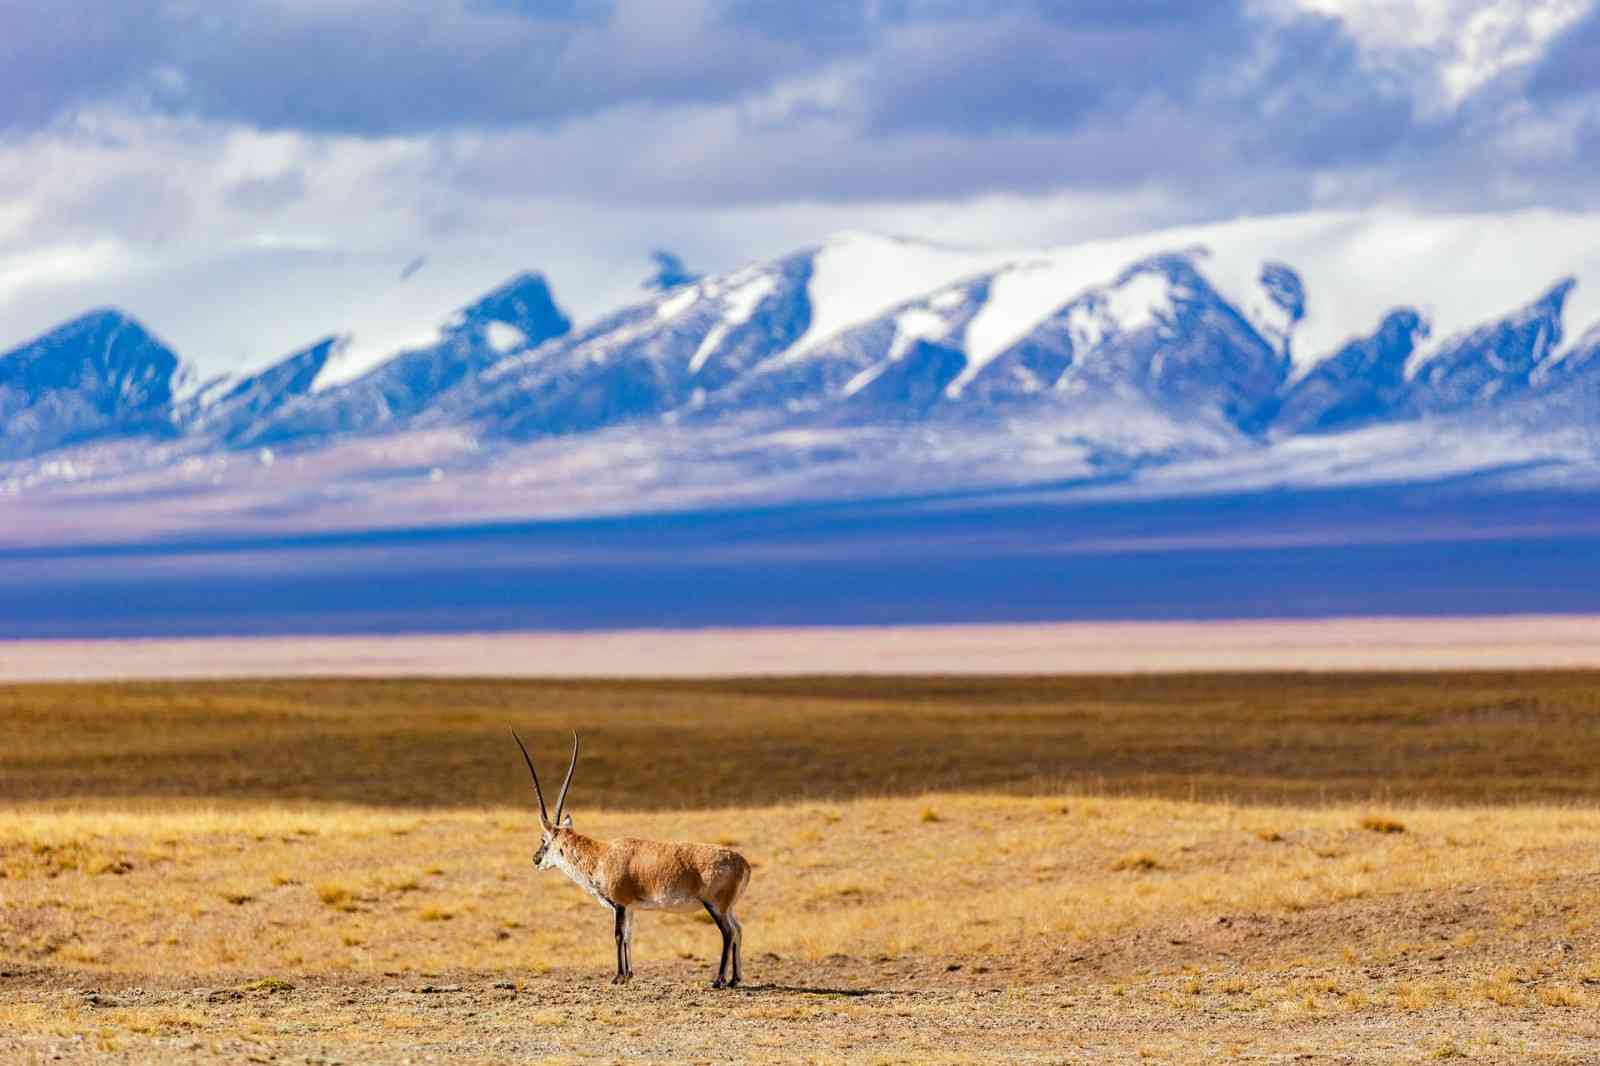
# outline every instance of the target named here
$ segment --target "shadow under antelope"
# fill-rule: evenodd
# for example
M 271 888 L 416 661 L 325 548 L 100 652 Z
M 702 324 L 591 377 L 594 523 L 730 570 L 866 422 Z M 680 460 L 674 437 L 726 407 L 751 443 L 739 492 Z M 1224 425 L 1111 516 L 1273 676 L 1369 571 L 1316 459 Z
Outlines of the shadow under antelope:
M 519 736 L 512 732 L 528 766 L 539 803 L 541 842 L 533 860 L 538 869 L 556 868 L 613 912 L 618 969 L 612 984 L 626 984 L 632 975 L 631 956 L 632 912 L 639 909 L 694 910 L 704 906 L 723 936 L 722 954 L 712 988 L 735 987 L 743 981 L 740 957 L 742 929 L 733 909 L 750 881 L 751 866 L 741 854 L 719 845 L 654 841 L 631 838 L 603 841 L 578 833 L 564 807 L 577 762 L 579 743 L 575 732 L 571 762 L 559 794 L 553 819 L 549 814 L 535 767 Z

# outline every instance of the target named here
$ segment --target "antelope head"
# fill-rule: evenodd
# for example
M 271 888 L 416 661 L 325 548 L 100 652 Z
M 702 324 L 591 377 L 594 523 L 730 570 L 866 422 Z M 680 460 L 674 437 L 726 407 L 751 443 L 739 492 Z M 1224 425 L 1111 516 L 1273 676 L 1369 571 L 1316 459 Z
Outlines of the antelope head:
M 534 865 L 540 869 L 549 869 L 557 865 L 556 860 L 561 852 L 560 835 L 571 829 L 573 824 L 570 815 L 564 815 L 564 807 L 578 758 L 578 737 L 575 731 L 571 761 L 558 797 L 554 817 L 549 813 L 535 767 L 520 737 L 512 731 L 527 764 L 538 800 L 541 829 L 541 840 L 533 859 Z

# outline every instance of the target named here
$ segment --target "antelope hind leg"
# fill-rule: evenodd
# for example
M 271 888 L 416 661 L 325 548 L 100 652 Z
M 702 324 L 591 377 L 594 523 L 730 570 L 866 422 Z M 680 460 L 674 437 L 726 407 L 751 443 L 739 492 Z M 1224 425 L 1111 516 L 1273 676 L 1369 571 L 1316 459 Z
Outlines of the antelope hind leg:
M 712 988 L 722 988 L 726 986 L 726 976 L 729 966 L 733 948 L 733 935 L 725 917 L 708 901 L 701 901 L 718 928 L 723 940 L 721 956 L 716 976 L 711 985 Z

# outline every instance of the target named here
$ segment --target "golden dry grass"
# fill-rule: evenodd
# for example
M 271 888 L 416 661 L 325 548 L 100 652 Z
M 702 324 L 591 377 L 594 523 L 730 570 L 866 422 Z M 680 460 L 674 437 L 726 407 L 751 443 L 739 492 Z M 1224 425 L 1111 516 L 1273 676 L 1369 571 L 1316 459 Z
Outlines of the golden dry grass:
M 450 1062 L 610 1060 L 1172 1062 L 1247 1060 L 1600 1062 L 1600 795 L 1578 757 L 1593 744 L 1596 714 L 1584 674 L 1328 680 L 1231 678 L 982 682 L 921 681 L 627 686 L 336 682 L 9 689 L 0 788 L 0 1061 L 159 1060 L 178 1048 L 194 1061 L 395 1061 L 400 1052 Z M 586 732 L 571 809 L 589 833 L 730 842 L 756 866 L 744 905 L 749 994 L 698 992 L 716 959 L 716 932 L 699 917 L 645 913 L 636 922 L 636 984 L 612 991 L 610 917 L 559 875 L 530 868 L 535 840 L 525 773 L 503 727 L 516 720 L 558 776 L 563 710 Z M 710 749 L 716 792 L 746 798 L 685 809 L 679 768 Z M 909 788 L 893 768 L 923 761 L 945 767 L 934 788 Z M 1101 791 L 1068 770 L 1088 750 L 1107 760 Z M 379 780 L 384 803 L 339 801 Z M 489 791 L 481 772 L 502 790 L 491 805 L 464 802 Z M 719 736 L 743 763 L 721 762 Z
M 1573 807 L 1405 808 L 1406 834 L 1371 833 L 1364 807 L 1260 807 L 1130 798 L 1040 798 L 943 795 L 703 812 L 603 813 L 576 809 L 582 827 L 599 835 L 737 836 L 757 868 L 743 909 L 754 999 L 696 1000 L 718 946 L 710 926 L 689 916 L 642 914 L 635 944 L 641 982 L 620 994 L 604 983 L 612 960 L 608 916 L 560 876 L 530 869 L 531 820 L 526 810 L 426 811 L 275 805 L 213 809 L 183 805 L 130 813 L 16 807 L 0 817 L 0 971 L 34 990 L 0 1008 L 15 1048 L 54 1049 L 60 1039 L 153 1055 L 159 1040 L 193 1031 L 240 1058 L 245 1047 L 304 1049 L 307 1025 L 335 1058 L 377 1056 L 401 1033 L 451 1049 L 451 1061 L 493 1061 L 484 1032 L 512 1039 L 551 998 L 568 1005 L 536 1026 L 560 1048 L 582 1045 L 599 1058 L 619 1053 L 640 1024 L 671 1032 L 672 1058 L 699 1049 L 705 1027 L 739 1027 L 739 1057 L 867 1061 L 953 1060 L 951 1033 L 981 1040 L 969 1016 L 975 1006 L 1028 1032 L 1002 1056 L 1027 1059 L 1046 1036 L 1094 1045 L 1095 1027 L 1116 1026 L 1156 1061 L 1209 1061 L 1246 1035 L 1275 1055 L 1296 1032 L 1369 1052 L 1375 1030 L 1404 1042 L 1431 1033 L 1480 1059 L 1498 1056 L 1486 1034 L 1519 1026 L 1548 1036 L 1506 1049 L 1505 1062 L 1560 1048 L 1594 1051 L 1600 992 L 1600 810 Z M 457 997 L 448 1023 L 417 996 L 419 988 Z M 870 1021 L 880 1043 L 864 1049 L 840 1020 Z M 761 1031 L 792 1034 L 763 1051 Z M 515 1009 L 500 988 L 532 996 Z
M 1060 800 L 945 794 L 934 797 L 698 812 L 620 814 L 577 810 L 580 828 L 601 836 L 635 835 L 704 840 L 732 831 L 757 870 L 745 902 L 753 950 L 802 960 L 847 955 L 961 959 L 1003 955 L 1014 966 L 1114 947 L 1119 937 L 1141 930 L 1187 928 L 1190 923 L 1336 913 L 1341 906 L 1447 898 L 1456 890 L 1488 891 L 1517 905 L 1480 923 L 1451 923 L 1453 957 L 1491 956 L 1490 947 L 1520 940 L 1533 909 L 1573 906 L 1567 936 L 1592 936 L 1591 903 L 1600 902 L 1600 811 L 1587 808 L 1409 809 L 1407 834 L 1371 833 L 1359 808 L 1268 808 L 1120 798 Z M 612 957 L 607 915 L 564 879 L 532 870 L 533 820 L 526 810 L 416 812 L 272 805 L 218 810 L 182 807 L 133 813 L 23 809 L 0 813 L 1 961 L 172 975 L 450 969 L 464 964 L 507 973 L 569 968 L 604 972 Z M 639 958 L 708 957 L 718 943 L 702 915 L 641 917 Z M 1348 928 L 1331 926 L 1288 950 L 1332 955 L 1354 944 Z M 936 823 L 921 817 L 930 802 L 944 812 Z M 1394 947 L 1379 939 L 1366 948 L 1379 954 Z

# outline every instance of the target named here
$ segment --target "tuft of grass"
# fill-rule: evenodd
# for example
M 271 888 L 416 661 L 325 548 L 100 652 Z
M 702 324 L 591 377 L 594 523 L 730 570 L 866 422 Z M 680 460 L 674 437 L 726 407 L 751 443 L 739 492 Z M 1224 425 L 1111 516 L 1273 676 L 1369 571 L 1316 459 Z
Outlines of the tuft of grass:
M 203 1028 L 207 1022 L 205 1016 L 194 1011 L 166 1008 L 157 1010 L 140 1012 L 125 1010 L 112 1012 L 111 1017 L 132 1032 L 144 1035 L 169 1035 Z
M 436 906 L 429 905 L 423 908 L 418 913 L 419 920 L 426 922 L 440 922 L 452 920 L 455 916 L 452 911 Z
M 318 887 L 317 894 L 322 903 L 335 909 L 348 912 L 355 909 L 353 892 L 346 886 L 336 883 L 324 883 Z
M 242 986 L 244 991 L 254 992 L 277 993 L 289 992 L 295 988 L 294 984 L 284 979 L 276 977 L 266 977 L 248 983 Z
M 1154 856 L 1145 852 L 1125 854 L 1110 865 L 1113 872 L 1148 872 L 1165 869 L 1164 865 Z
M 1516 986 L 1517 976 L 1512 970 L 1502 970 L 1493 976 L 1479 982 L 1475 990 L 1482 999 L 1502 1007 L 1521 1007 L 1526 1005 L 1528 997 Z
M 1369 814 L 1360 819 L 1359 824 L 1362 829 L 1379 834 L 1401 834 L 1406 832 L 1407 828 L 1404 823 L 1390 817 L 1373 814 Z
M 1435 1006 L 1438 1001 L 1435 990 L 1424 984 L 1411 982 L 1402 982 L 1394 989 L 1394 1002 L 1397 1009 L 1408 1012 L 1426 1010 Z
M 1588 998 L 1580 991 L 1565 985 L 1545 985 L 1538 988 L 1537 997 L 1540 1004 L 1546 1007 L 1582 1007 L 1588 1005 Z
M 923 823 L 936 823 L 942 821 L 941 817 L 935 809 L 930 806 L 922 809 L 919 820 Z

